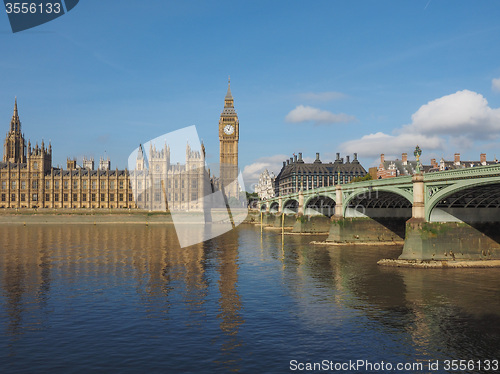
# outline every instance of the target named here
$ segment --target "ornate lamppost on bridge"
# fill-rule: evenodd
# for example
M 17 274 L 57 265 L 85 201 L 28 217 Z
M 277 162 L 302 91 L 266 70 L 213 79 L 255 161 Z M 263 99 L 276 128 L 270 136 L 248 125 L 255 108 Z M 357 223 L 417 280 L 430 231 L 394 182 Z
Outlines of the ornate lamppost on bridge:
M 414 150 L 414 155 L 416 158 L 417 163 L 416 166 L 416 174 L 420 174 L 420 157 L 422 153 L 422 151 L 418 145 L 417 144 L 415 151 Z
M 414 154 L 416 158 L 417 163 L 416 168 L 416 173 L 412 176 L 413 192 L 412 219 L 412 220 L 416 220 L 421 221 L 425 220 L 425 209 L 424 186 L 424 177 L 420 169 L 421 165 L 420 162 L 420 158 L 422 151 L 417 144 Z

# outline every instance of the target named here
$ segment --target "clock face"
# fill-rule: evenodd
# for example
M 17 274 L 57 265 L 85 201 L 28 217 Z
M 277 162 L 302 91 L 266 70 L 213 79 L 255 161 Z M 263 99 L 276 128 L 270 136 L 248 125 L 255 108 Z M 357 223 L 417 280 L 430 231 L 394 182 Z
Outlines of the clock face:
M 231 125 L 226 125 L 224 128 L 224 133 L 228 135 L 229 135 L 233 134 L 234 130 L 234 127 Z

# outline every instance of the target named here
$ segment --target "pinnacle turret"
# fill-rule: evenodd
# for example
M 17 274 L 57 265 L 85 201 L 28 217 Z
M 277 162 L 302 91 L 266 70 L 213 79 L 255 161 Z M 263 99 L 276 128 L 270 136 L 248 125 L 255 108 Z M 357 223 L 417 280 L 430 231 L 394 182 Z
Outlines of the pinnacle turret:
M 19 119 L 17 103 L 17 96 L 15 99 L 15 104 L 12 118 L 11 123 L 10 130 L 14 132 L 20 132 L 21 130 L 21 124 Z
M 143 153 L 142 143 L 141 145 L 140 143 L 137 156 L 137 159 L 142 159 L 144 158 Z

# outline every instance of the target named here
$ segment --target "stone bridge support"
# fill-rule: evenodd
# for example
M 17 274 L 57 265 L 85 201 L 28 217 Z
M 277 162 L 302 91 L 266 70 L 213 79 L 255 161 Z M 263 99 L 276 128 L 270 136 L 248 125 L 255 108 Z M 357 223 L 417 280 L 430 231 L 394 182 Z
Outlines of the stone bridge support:
M 298 215 L 294 224 L 292 232 L 297 233 L 312 233 L 325 234 L 329 233 L 331 224 L 331 219 L 323 215 L 316 215 L 312 216 Z
M 413 179 L 413 193 L 414 199 L 412 217 L 406 224 L 405 242 L 402 253 L 399 257 L 400 260 L 417 260 L 421 261 L 436 260 L 440 261 L 445 260 L 477 260 L 500 259 L 500 217 L 496 218 L 496 222 L 491 222 L 491 216 L 481 222 L 481 217 L 475 215 L 472 207 L 468 222 L 428 222 L 425 213 L 425 202 L 426 198 L 424 184 L 424 179 L 422 175 L 416 175 Z
M 423 261 L 432 260 L 477 260 L 500 259 L 500 236 L 498 232 L 499 223 L 470 224 L 462 222 L 432 222 L 418 221 L 413 219 L 407 222 L 405 242 L 402 253 L 399 257 L 400 260 L 419 260 Z
M 299 190 L 298 199 L 298 215 L 300 218 L 303 214 L 304 210 L 304 197 L 303 190 L 301 189 Z
M 328 238 L 325 240 L 328 242 L 343 243 L 371 243 L 375 244 L 390 243 L 398 243 L 403 244 L 403 237 L 398 232 L 398 230 L 392 229 L 386 222 L 382 223 L 370 217 L 360 217 L 342 218 L 333 216 L 332 219 Z
M 391 221 L 382 217 L 371 217 L 367 215 L 359 216 L 345 217 L 348 210 L 348 206 L 344 207 L 344 196 L 341 184 L 336 187 L 336 205 L 335 214 L 331 219 L 331 223 L 328 237 L 325 241 L 339 243 L 369 243 L 373 242 L 373 244 L 402 242 L 404 233 L 399 233 L 393 224 L 391 226 Z

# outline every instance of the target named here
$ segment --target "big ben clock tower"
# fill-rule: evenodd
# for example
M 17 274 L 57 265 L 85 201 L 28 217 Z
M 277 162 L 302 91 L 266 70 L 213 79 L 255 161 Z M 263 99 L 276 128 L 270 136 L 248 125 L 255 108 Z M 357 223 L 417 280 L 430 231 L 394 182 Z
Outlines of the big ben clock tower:
M 224 109 L 221 114 L 219 122 L 220 157 L 220 180 L 225 193 L 228 198 L 233 197 L 238 198 L 239 192 L 238 179 L 238 152 L 239 130 L 239 122 L 237 114 L 234 108 L 234 101 L 231 92 L 229 79 L 228 84 L 228 90 L 225 99 Z

